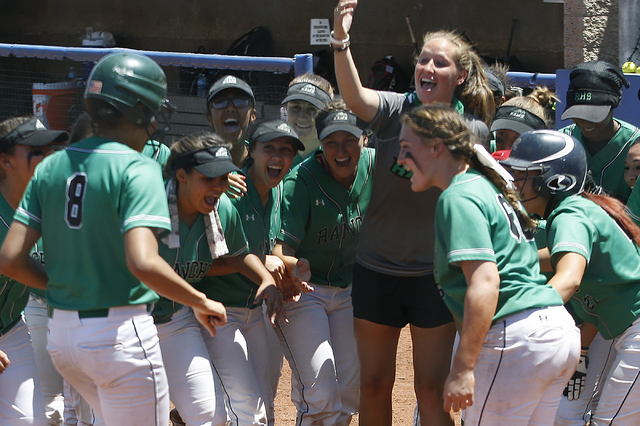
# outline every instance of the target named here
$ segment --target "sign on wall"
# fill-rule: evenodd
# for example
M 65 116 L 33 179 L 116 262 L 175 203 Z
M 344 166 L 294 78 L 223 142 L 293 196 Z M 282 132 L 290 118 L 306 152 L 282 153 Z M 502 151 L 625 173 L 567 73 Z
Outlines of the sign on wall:
M 311 19 L 310 32 L 310 45 L 329 45 L 330 41 L 329 39 L 331 31 L 329 21 L 328 19 Z

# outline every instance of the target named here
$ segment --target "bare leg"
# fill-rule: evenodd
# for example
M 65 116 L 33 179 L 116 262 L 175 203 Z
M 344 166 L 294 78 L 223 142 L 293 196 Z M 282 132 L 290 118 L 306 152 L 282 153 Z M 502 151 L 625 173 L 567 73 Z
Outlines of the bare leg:
M 421 418 L 428 419 L 429 425 L 440 426 L 452 426 L 453 422 L 449 413 L 443 410 L 443 389 L 450 367 L 452 349 L 455 336 L 455 327 L 453 322 L 434 328 L 422 328 L 411 325 L 411 331 L 413 346 L 413 358 L 415 377 L 414 382 Z
M 391 398 L 395 375 L 397 345 L 401 329 L 394 327 L 378 324 L 362 319 L 355 319 L 354 322 L 358 356 L 361 366 L 360 409 L 360 425 L 373 426 L 392 426 L 392 407 Z

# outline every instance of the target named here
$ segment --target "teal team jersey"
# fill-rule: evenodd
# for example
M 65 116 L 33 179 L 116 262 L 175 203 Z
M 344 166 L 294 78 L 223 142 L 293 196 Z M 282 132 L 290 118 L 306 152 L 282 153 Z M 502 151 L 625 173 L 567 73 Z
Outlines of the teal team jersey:
M 371 189 L 375 150 L 365 147 L 358 162 L 358 168 L 355 180 L 349 191 L 335 180 L 319 161 L 322 151 L 318 150 L 290 172 L 284 181 L 282 228 L 277 238 L 296 250 L 296 257 L 309 259 L 312 274 L 311 281 L 314 284 L 340 287 L 344 288 L 351 284 L 354 260 L 359 241 L 360 227 L 371 197 Z
M 123 144 L 92 136 L 44 159 L 37 167 L 14 218 L 41 232 L 47 260 L 46 267 L 49 278 L 46 294 L 48 304 L 54 308 L 70 310 L 89 310 L 153 302 L 158 296 L 131 274 L 126 264 L 123 234 L 134 227 L 170 229 L 168 207 L 159 165 Z
M 615 119 L 620 125 L 620 128 L 607 144 L 594 157 L 585 149 L 589 168 L 592 172 L 593 177 L 597 184 L 602 186 L 605 190 L 611 193 L 624 202 L 627 202 L 631 191 L 624 179 L 624 163 L 629 149 L 640 136 L 640 130 L 636 127 L 621 120 Z M 583 142 L 582 134 L 577 125 L 573 124 L 559 130 L 559 131 L 570 135 Z
M 281 221 L 282 183 L 271 190 L 267 204 L 263 207 L 261 199 L 253 182 L 247 177 L 247 192 L 243 197 L 231 200 L 241 219 L 244 231 L 249 247 L 250 252 L 257 255 L 264 262 L 265 256 L 272 253 Z M 240 273 L 206 278 L 211 282 L 211 287 L 216 289 L 217 300 L 229 307 L 239 307 L 254 308 L 262 305 L 253 303 L 258 286 Z M 247 176 L 247 168 L 242 171 Z
M 5 276 L 0 276 L 0 336 L 4 335 L 14 327 L 20 319 L 28 300 L 30 289 L 23 285 Z M 4 197 L 0 194 L 0 233 L 0 244 L 5 238 L 12 221 L 15 212 L 7 202 Z M 30 255 L 44 263 L 44 254 L 37 249 L 42 246 L 39 240 Z
M 471 169 L 455 177 L 448 188 L 441 194 L 436 207 L 435 227 L 436 231 L 436 278 L 444 293 L 444 300 L 454 317 L 458 326 L 462 325 L 467 282 L 457 262 L 468 261 L 487 261 L 496 263 L 500 276 L 499 298 L 493 321 L 532 308 L 564 304 L 561 298 L 554 289 L 546 284 L 546 279 L 541 275 L 535 243 L 528 233 L 523 232 L 516 214 L 504 197 L 489 180 L 476 170 Z
M 640 249 L 608 214 L 600 206 L 581 196 L 572 196 L 560 202 L 547 220 L 547 237 L 551 254 L 566 252 L 578 253 L 584 257 L 588 263 L 579 289 L 569 301 L 573 311 L 580 319 L 595 324 L 605 339 L 610 339 L 619 335 L 631 325 L 640 314 Z
M 164 144 L 158 141 L 152 140 L 148 140 L 145 145 L 142 151 L 143 155 L 150 158 L 158 163 L 164 167 L 166 164 L 171 152 L 169 148 Z
M 249 248 L 242 225 L 242 221 L 239 214 L 228 197 L 224 194 L 220 199 L 218 210 L 219 215 L 229 253 L 222 257 L 235 257 L 249 253 Z M 236 294 L 246 294 L 246 288 L 222 287 L 217 279 L 219 277 L 205 276 L 199 281 L 194 283 L 194 287 L 206 294 L 208 298 L 218 301 L 229 307 L 233 306 L 230 301 L 236 300 Z

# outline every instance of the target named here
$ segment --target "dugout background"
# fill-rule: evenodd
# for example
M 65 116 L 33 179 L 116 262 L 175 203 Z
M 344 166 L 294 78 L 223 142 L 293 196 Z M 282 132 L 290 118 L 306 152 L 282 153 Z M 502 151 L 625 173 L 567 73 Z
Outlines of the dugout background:
M 256 26 L 263 25 L 270 30 L 274 43 L 275 56 L 292 56 L 297 53 L 318 52 L 322 46 L 309 46 L 310 18 L 327 18 L 333 21 L 332 11 L 338 1 L 332 0 L 238 0 L 234 1 L 212 0 L 113 0 L 101 2 L 73 0 L 31 0 L 21 1 L 1 0 L 0 5 L 0 42 L 34 44 L 80 46 L 86 27 L 93 27 L 95 31 L 109 31 L 114 35 L 118 46 L 138 49 L 189 52 L 195 51 L 202 45 L 207 53 L 224 53 L 234 40 Z M 563 66 L 563 3 L 547 3 L 542 0 L 460 0 L 438 1 L 416 0 L 360 0 L 351 36 L 355 59 L 363 80 L 367 81 L 372 63 L 391 53 L 407 72 L 411 72 L 413 49 L 404 16 L 409 15 L 417 38 L 425 32 L 444 28 L 464 32 L 477 46 L 481 54 L 505 60 L 512 32 L 510 55 L 514 63 L 512 70 L 552 73 Z

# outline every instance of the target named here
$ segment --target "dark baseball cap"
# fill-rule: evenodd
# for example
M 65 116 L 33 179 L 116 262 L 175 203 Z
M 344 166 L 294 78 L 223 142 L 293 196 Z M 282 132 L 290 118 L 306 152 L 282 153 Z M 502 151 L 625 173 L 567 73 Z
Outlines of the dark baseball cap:
M 253 92 L 250 86 L 243 80 L 237 77 L 230 75 L 228 75 L 221 78 L 214 83 L 210 89 L 208 93 L 207 100 L 207 107 L 211 102 L 212 98 L 222 91 L 229 89 L 237 89 L 247 94 L 251 99 L 254 105 L 255 103 L 255 97 Z
M 309 82 L 295 83 L 289 87 L 285 98 L 282 102 L 282 104 L 295 100 L 300 100 L 308 102 L 312 104 L 319 109 L 323 109 L 331 100 L 331 96 L 325 91 L 319 87 Z
M 519 107 L 503 105 L 497 109 L 490 129 L 492 131 L 508 129 L 520 134 L 533 130 L 544 129 L 546 126 L 543 119 L 527 110 Z
M 35 117 L 33 117 L 15 128 L 0 139 L 0 149 L 4 148 L 8 148 L 17 144 L 31 146 L 43 146 L 54 143 L 62 144 L 69 140 L 69 134 L 65 131 L 60 131 L 48 130 L 44 124 Z
M 603 122 L 611 110 L 619 105 L 622 94 L 622 86 L 629 87 L 630 85 L 620 67 L 603 61 L 590 61 L 578 65 L 570 72 L 570 81 L 566 99 L 567 106 L 561 117 L 562 120 L 576 118 L 596 123 Z
M 299 138 L 297 133 L 288 122 L 281 120 L 274 120 L 272 121 L 264 122 L 257 126 L 257 127 L 250 137 L 250 145 L 252 146 L 258 142 L 262 143 L 271 141 L 280 137 L 287 137 L 292 139 L 295 141 L 297 149 L 301 151 L 305 151 L 305 146 Z
M 222 146 L 211 146 L 188 153 L 176 159 L 171 167 L 175 170 L 182 168 L 187 168 L 192 167 L 205 176 L 211 178 L 215 178 L 233 171 L 240 171 L 240 169 L 233 164 L 231 155 L 228 149 Z
M 362 136 L 364 130 L 357 126 L 357 117 L 351 111 L 337 110 L 338 111 L 333 111 L 316 119 L 316 126 L 319 140 L 321 141 L 331 134 L 337 131 L 345 131 L 359 138 Z

